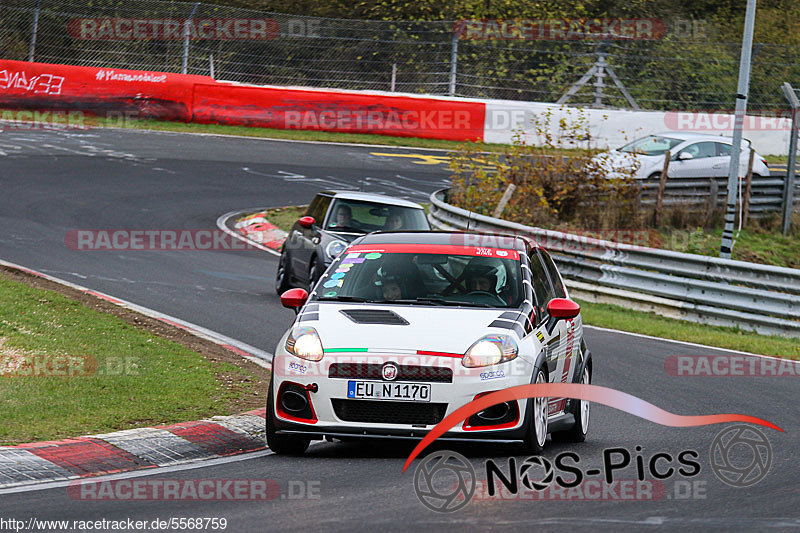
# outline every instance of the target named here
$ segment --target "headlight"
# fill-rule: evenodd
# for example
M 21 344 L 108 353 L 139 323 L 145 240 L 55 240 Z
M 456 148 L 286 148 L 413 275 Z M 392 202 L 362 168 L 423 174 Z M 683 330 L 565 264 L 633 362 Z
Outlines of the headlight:
M 326 249 L 326 253 L 331 260 L 336 259 L 342 252 L 347 246 L 346 242 L 339 240 L 334 240 L 327 245 Z
M 312 327 L 300 327 L 293 330 L 288 337 L 285 344 L 285 349 L 290 353 L 300 358 L 312 361 L 320 361 L 323 356 L 323 349 L 320 338 L 316 330 Z
M 462 359 L 463 366 L 470 368 L 488 366 L 506 362 L 515 359 L 518 354 L 518 348 L 516 342 L 510 337 L 506 335 L 487 335 L 474 343 L 467 351 Z

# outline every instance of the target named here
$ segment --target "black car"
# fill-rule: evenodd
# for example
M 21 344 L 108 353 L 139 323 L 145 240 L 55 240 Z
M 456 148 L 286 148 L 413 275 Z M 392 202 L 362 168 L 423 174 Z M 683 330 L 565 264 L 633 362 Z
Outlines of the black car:
M 307 287 L 310 291 L 331 262 L 357 237 L 375 231 L 393 231 L 430 230 L 430 226 L 422 206 L 409 201 L 371 193 L 326 190 L 317 194 L 302 217 L 294 224 L 283 246 L 276 277 L 276 290 L 279 295 L 293 287 Z

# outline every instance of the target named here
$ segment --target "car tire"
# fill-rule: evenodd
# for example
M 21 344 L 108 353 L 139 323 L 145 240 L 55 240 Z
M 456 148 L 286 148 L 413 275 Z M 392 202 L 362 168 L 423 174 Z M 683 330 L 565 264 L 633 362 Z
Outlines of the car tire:
M 265 419 L 266 429 L 266 438 L 268 447 L 277 455 L 286 455 L 299 456 L 304 454 L 310 443 L 310 439 L 301 436 L 289 435 L 278 435 L 275 430 L 274 421 L 273 386 L 273 381 L 271 378 L 268 392 L 268 396 Z
M 663 173 L 659 172 L 654 172 L 649 175 L 647 179 L 650 180 L 660 180 L 661 174 Z
M 573 400 L 571 411 L 575 419 L 575 424 L 568 430 L 553 433 L 551 438 L 560 442 L 575 443 L 585 442 L 588 433 L 590 409 L 590 402 L 583 400 Z M 589 366 L 584 368 L 580 383 L 583 384 L 591 384 L 591 376 Z
M 531 398 L 529 404 L 528 415 L 528 427 L 524 439 L 524 452 L 532 454 L 539 454 L 543 451 L 547 437 L 547 424 L 548 398 Z M 535 384 L 548 383 L 548 380 L 543 370 L 537 368 L 536 373 Z
M 284 292 L 292 288 L 292 287 L 289 281 L 291 277 L 288 267 L 288 261 L 285 252 L 281 254 L 278 264 L 275 283 L 276 293 L 280 296 Z
M 320 267 L 318 259 L 314 257 L 311 262 L 311 265 L 309 271 L 309 279 L 308 292 L 310 295 L 322 274 L 322 270 Z

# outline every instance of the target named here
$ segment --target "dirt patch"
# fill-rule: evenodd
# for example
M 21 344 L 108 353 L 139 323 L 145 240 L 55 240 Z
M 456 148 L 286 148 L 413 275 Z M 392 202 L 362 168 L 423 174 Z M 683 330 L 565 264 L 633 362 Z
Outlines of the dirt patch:
M 0 277 L 10 280 L 20 282 L 35 288 L 54 291 L 91 309 L 116 316 L 131 325 L 155 335 L 178 343 L 189 349 L 201 354 L 205 359 L 213 363 L 230 363 L 246 371 L 247 375 L 231 372 L 215 372 L 216 379 L 225 390 L 234 394 L 235 398 L 229 401 L 223 414 L 230 414 L 264 407 L 266 403 L 266 396 L 270 375 L 270 371 L 213 342 L 195 336 L 179 328 L 114 304 L 98 297 L 80 291 L 12 268 L 0 266 Z

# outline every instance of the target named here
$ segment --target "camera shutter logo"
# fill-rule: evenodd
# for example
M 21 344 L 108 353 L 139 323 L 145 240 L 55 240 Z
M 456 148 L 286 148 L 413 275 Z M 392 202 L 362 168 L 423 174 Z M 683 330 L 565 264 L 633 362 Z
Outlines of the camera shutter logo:
M 525 460 L 519 471 L 520 478 L 524 486 L 531 490 L 541 491 L 547 488 L 551 485 L 554 478 L 554 470 L 551 462 L 545 458 L 537 456 L 532 456 Z M 538 467 L 544 471 L 543 476 L 538 480 L 531 480 L 530 470 L 534 467 Z
M 476 475 L 473 466 L 463 455 L 447 450 L 433 452 L 418 464 L 414 476 L 414 486 L 417 497 L 423 505 L 436 512 L 453 512 L 464 507 L 471 501 L 476 489 Z M 435 478 L 439 474 L 438 482 Z
M 722 482 L 734 487 L 741 488 L 752 486 L 760 482 L 769 472 L 773 457 L 772 447 L 765 434 L 751 426 L 741 424 L 724 429 L 718 433 L 711 444 L 710 453 L 711 467 L 715 474 Z

